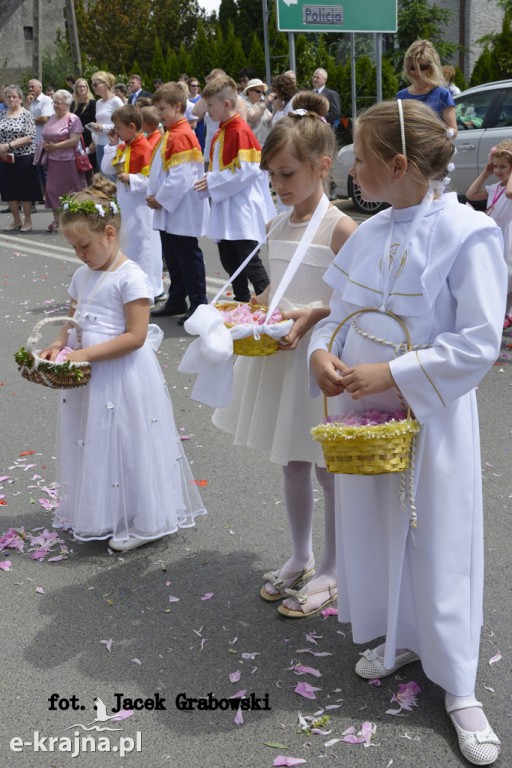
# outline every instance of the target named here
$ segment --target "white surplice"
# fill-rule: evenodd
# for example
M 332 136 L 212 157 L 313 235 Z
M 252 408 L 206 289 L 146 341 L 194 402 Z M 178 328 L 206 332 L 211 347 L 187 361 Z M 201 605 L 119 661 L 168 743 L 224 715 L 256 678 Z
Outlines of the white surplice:
M 362 314 L 341 329 L 331 350 L 348 365 L 389 361 L 393 378 L 422 426 L 417 440 L 414 480 L 418 527 L 411 530 L 409 501 L 403 511 L 399 497 L 400 473 L 372 477 L 336 475 L 339 620 L 352 623 L 354 641 L 362 644 L 387 635 L 385 662 L 391 668 L 397 648 L 408 648 L 419 654 L 426 676 L 458 697 L 471 694 L 475 685 L 482 618 L 483 572 L 483 514 L 478 416 L 474 389 L 498 356 L 505 305 L 506 274 L 501 231 L 488 217 L 458 203 L 454 192 L 434 201 L 411 234 L 411 222 L 417 208 L 388 209 L 364 223 L 348 240 L 323 278 L 332 288 L 331 315 L 315 327 L 309 350 L 325 349 L 335 327 L 350 313 L 361 308 L 387 309 L 405 320 L 415 349 L 406 353 L 360 334 L 364 332 L 399 345 L 405 336 L 397 321 L 382 313 Z M 348 392 L 329 402 L 330 415 L 374 408 L 385 411 L 399 407 L 395 389 L 354 401 Z M 395 256 L 407 245 L 399 264 Z M 311 383 L 312 394 L 319 393 L 315 382 Z

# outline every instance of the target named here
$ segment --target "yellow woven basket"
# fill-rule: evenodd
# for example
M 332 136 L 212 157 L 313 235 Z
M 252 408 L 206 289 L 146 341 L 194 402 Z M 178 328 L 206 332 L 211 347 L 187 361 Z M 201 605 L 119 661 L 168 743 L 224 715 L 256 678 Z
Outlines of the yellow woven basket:
M 362 426 L 352 426 L 337 422 L 328 422 L 327 397 L 324 396 L 324 409 L 325 423 L 311 429 L 312 438 L 321 443 L 327 470 L 332 473 L 342 474 L 373 475 L 405 471 L 409 465 L 410 455 L 414 437 L 420 430 L 420 423 L 412 417 L 409 407 L 406 419 L 389 421 L 383 424 Z M 328 347 L 330 353 L 336 335 L 345 323 L 353 317 L 360 314 L 380 311 L 375 309 L 364 309 L 352 313 L 343 319 L 333 332 Z M 391 312 L 385 312 L 400 324 L 404 330 L 409 352 L 412 348 L 410 334 L 403 320 Z
M 55 363 L 42 359 L 35 348 L 36 344 L 41 338 L 40 331 L 43 326 L 49 323 L 68 323 L 77 326 L 78 324 L 72 317 L 61 317 L 45 318 L 36 324 L 27 342 L 27 348 L 22 347 L 14 356 L 22 377 L 29 381 L 54 389 L 65 389 L 74 388 L 86 385 L 90 381 L 92 369 L 90 363 Z
M 261 334 L 258 340 L 251 335 L 244 338 L 233 340 L 233 350 L 234 354 L 242 356 L 267 356 L 276 353 L 279 349 L 279 341 L 265 334 Z M 221 311 L 228 311 L 240 306 L 240 302 L 230 302 L 217 302 L 214 306 Z M 249 309 L 254 312 L 258 310 L 262 310 L 266 311 L 267 307 L 256 305 L 248 304 Z M 234 327 L 234 323 L 224 323 L 229 328 Z

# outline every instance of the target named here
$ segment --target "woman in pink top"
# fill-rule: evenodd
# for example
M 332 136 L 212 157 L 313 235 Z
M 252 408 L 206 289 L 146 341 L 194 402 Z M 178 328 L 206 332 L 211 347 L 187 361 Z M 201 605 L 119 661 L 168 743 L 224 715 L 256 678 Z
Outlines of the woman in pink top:
M 49 118 L 43 130 L 43 145 L 48 157 L 47 176 L 45 206 L 52 209 L 54 218 L 48 227 L 48 232 L 58 233 L 59 221 L 60 196 L 75 192 L 86 187 L 85 173 L 78 172 L 75 161 L 76 149 L 83 131 L 83 127 L 78 116 L 69 112 L 72 99 L 72 94 L 65 90 L 58 90 L 53 97 L 55 114 Z

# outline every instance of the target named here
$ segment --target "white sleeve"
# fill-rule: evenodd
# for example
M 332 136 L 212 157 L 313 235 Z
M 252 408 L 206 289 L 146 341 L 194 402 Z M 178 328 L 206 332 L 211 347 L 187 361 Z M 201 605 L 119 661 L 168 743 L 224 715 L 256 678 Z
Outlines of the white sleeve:
M 197 179 L 197 172 L 195 164 L 190 162 L 184 162 L 179 165 L 172 167 L 171 171 L 167 173 L 163 183 L 154 195 L 156 199 L 169 213 L 173 213 L 179 206 L 182 202 L 184 193 L 192 189 L 194 183 Z
M 207 174 L 208 191 L 211 198 L 214 203 L 219 203 L 237 194 L 251 185 L 258 177 L 262 173 L 258 163 L 242 162 L 240 167 L 233 172 L 229 168 L 224 170 L 210 171 Z

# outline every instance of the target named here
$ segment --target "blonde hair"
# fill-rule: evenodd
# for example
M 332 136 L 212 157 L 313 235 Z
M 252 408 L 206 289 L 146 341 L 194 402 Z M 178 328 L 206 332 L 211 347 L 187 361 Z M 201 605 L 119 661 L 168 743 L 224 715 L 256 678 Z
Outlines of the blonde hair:
M 505 139 L 500 142 L 491 150 L 492 156 L 492 161 L 496 158 L 501 158 L 506 159 L 512 166 L 512 139 Z
M 189 94 L 188 87 L 184 81 L 172 81 L 164 84 L 158 88 L 151 98 L 154 105 L 162 101 L 173 106 L 180 103 L 182 113 L 185 113 L 187 105 L 187 101 Z
M 98 172 L 93 176 L 91 185 L 85 189 L 68 196 L 69 201 L 77 204 L 91 202 L 102 207 L 104 215 L 100 215 L 99 210 L 97 215 L 86 210 L 72 210 L 73 206 L 68 210 L 61 208 L 61 227 L 70 226 L 78 223 L 85 224 L 89 230 L 96 234 L 103 234 L 106 225 L 111 225 L 119 232 L 121 225 L 121 218 L 118 205 L 110 206 L 114 201 L 118 185 Z
M 424 81 L 434 86 L 444 86 L 445 82 L 438 53 L 430 41 L 426 40 L 417 40 L 409 46 L 404 57 L 402 77 L 410 83 L 409 67 L 412 66 L 418 68 L 420 64 L 425 64 L 429 65 L 429 69 L 422 71 L 421 76 Z
M 148 106 L 146 107 L 142 107 L 141 112 L 142 120 L 143 124 L 145 124 L 156 129 L 160 123 L 160 118 L 156 109 L 154 106 Z
M 208 82 L 202 92 L 203 100 L 214 98 L 220 101 L 229 100 L 230 104 L 233 109 L 236 106 L 238 94 L 235 81 L 227 75 L 218 75 L 208 81 Z
M 433 110 L 421 102 L 407 99 L 401 101 L 403 113 L 403 125 L 408 169 L 418 184 L 425 184 L 432 180 L 442 179 L 447 175 L 449 162 L 454 152 L 453 144 L 447 135 L 446 129 Z M 383 164 L 389 162 L 398 154 L 403 154 L 403 148 L 400 117 L 397 101 L 387 101 L 374 105 L 358 117 L 355 126 L 355 133 L 367 151 Z
M 92 92 L 91 92 L 89 84 L 86 78 L 78 78 L 74 85 L 74 95 L 75 105 L 79 104 L 79 98 L 78 87 L 81 85 L 87 85 L 87 100 L 91 100 L 95 98 Z
M 99 80 L 105 82 L 109 91 L 113 91 L 116 80 L 113 74 L 105 71 L 97 71 L 91 76 L 91 81 Z
M 286 146 L 291 145 L 293 153 L 298 160 L 314 169 L 320 157 L 327 156 L 333 159 L 336 151 L 336 142 L 334 134 L 331 128 L 324 118 L 329 108 L 329 102 L 324 96 L 310 92 L 305 91 L 297 94 L 294 98 L 292 104 L 293 110 L 306 110 L 306 114 L 300 115 L 289 113 L 275 124 L 264 143 L 261 156 L 261 168 L 268 171 L 268 165 L 272 157 Z

